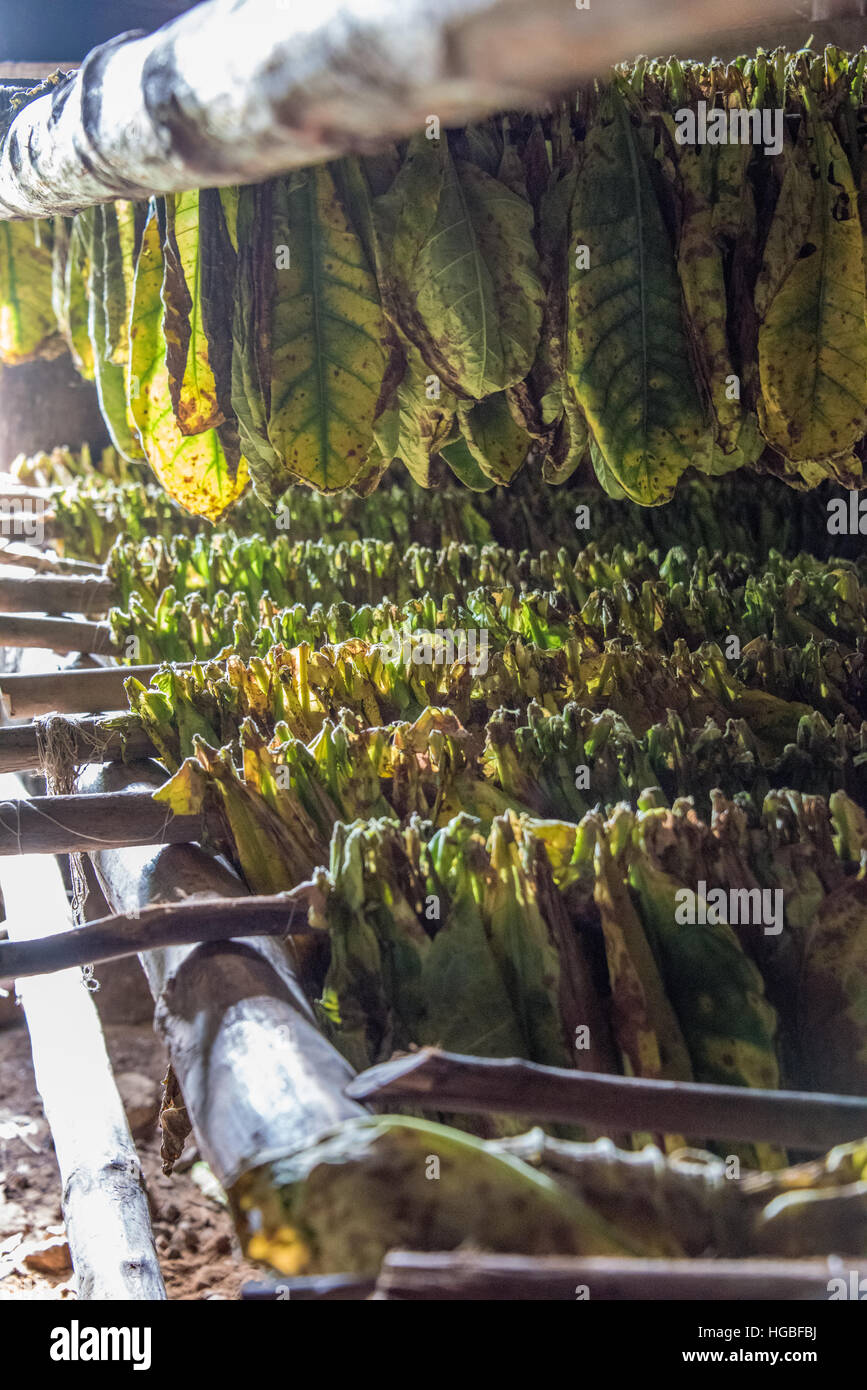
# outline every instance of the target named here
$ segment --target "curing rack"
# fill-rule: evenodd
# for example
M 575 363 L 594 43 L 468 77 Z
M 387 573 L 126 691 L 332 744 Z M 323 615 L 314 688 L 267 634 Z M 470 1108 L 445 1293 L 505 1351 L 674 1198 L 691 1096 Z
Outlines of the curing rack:
M 867 1099 L 656 1081 L 545 1068 L 524 1061 L 461 1057 L 426 1049 L 356 1076 L 318 1030 L 280 942 L 308 932 L 305 884 L 289 893 L 255 897 L 203 844 L 218 827 L 199 817 L 168 815 L 150 796 L 162 779 L 148 735 L 105 734 L 98 718 L 123 706 L 123 683 L 131 674 L 146 682 L 160 668 L 112 665 L 0 676 L 0 689 L 12 722 L 0 730 L 0 880 L 11 908 L 26 898 L 30 919 L 54 931 L 37 939 L 16 929 L 0 947 L 0 978 L 16 977 L 29 1023 L 38 1078 L 64 1178 L 64 1213 L 82 1297 L 164 1297 L 135 1154 L 112 1078 L 94 1007 L 78 983 L 76 968 L 139 953 L 155 1001 L 157 1026 L 169 1051 L 201 1150 L 224 1187 L 266 1158 L 301 1147 L 323 1129 L 370 1107 L 388 1111 L 395 1101 L 434 1111 L 517 1113 L 535 1120 L 582 1123 L 614 1135 L 634 1128 L 776 1143 L 816 1152 L 867 1133 Z M 588 1284 L 595 1298 L 825 1298 L 835 1260 L 711 1260 L 561 1259 L 392 1251 L 376 1280 L 332 1276 L 288 1281 L 294 1299 L 574 1299 L 576 1286 Z M 47 623 L 59 649 L 104 654 L 110 649 L 104 615 L 112 589 L 100 575 L 14 574 L 0 580 L 0 611 L 0 631 L 42 646 Z M 113 915 L 70 930 L 66 897 L 53 855 L 88 852 Z M 70 756 L 84 771 L 81 789 L 70 795 L 24 796 L 19 776 L 44 769 L 46 718 L 61 715 Z M 87 1046 L 87 1066 L 58 1064 L 46 1039 L 61 1008 Z M 90 1208 L 95 1191 L 113 1239 L 93 1244 Z M 80 1109 L 96 1096 L 101 1122 L 80 1143 Z M 247 1287 L 251 1299 L 275 1298 L 285 1281 Z
M 328 1126 L 399 1099 L 423 1108 L 517 1113 L 539 1119 L 590 1123 L 616 1134 L 637 1126 L 775 1142 L 817 1150 L 867 1134 L 867 1100 L 648 1081 L 422 1051 L 357 1076 L 318 1030 L 280 939 L 307 931 L 304 885 L 276 897 L 253 897 L 231 870 L 204 847 L 210 829 L 200 818 L 169 815 L 150 799 L 162 776 L 146 734 L 126 743 L 99 734 L 94 717 L 122 707 L 122 681 L 131 674 L 146 682 L 157 668 L 104 665 L 55 673 L 0 676 L 11 717 L 33 721 L 0 727 L 0 873 L 10 924 L 9 940 L 0 942 L 0 977 L 19 978 L 38 1078 L 64 1181 L 64 1212 L 81 1298 L 165 1298 L 138 1165 L 91 1002 L 80 988 L 74 967 L 139 952 L 154 999 L 157 1027 L 167 1045 L 200 1148 L 224 1188 L 259 1162 L 300 1148 Z M 857 47 L 867 35 L 856 5 L 768 3 L 758 24 L 745 0 L 729 5 L 730 29 L 719 33 L 714 0 L 649 7 L 640 0 L 582 10 L 570 0 L 544 0 L 530 12 L 514 0 L 442 1 L 434 16 L 420 3 L 348 9 L 301 33 L 288 3 L 211 0 L 149 37 L 113 41 L 92 52 L 72 80 L 21 110 L 0 146 L 0 218 L 47 216 L 122 197 L 257 180 L 410 133 L 434 110 L 446 124 L 462 123 L 505 107 L 532 106 L 632 53 L 688 46 L 698 55 L 813 40 Z M 832 1260 L 587 1260 L 391 1252 L 376 1281 L 334 1276 L 293 1282 L 293 1298 L 470 1299 L 574 1299 L 576 1285 L 589 1283 L 596 1298 L 823 1298 L 840 1262 Z M 117 658 L 104 617 L 112 587 L 94 566 L 62 564 L 28 547 L 9 548 L 0 561 L 35 573 L 0 577 L 0 645 Z M 72 796 L 27 797 L 18 775 L 43 768 L 45 714 L 65 715 L 71 759 L 90 768 Z M 56 855 L 88 852 L 113 914 L 72 932 Z M 46 1040 L 61 1009 L 76 1032 L 78 1057 L 59 1057 Z M 43 490 L 8 487 L 0 491 L 0 507 L 48 501 Z M 21 923 L 26 919 L 52 931 L 38 938 Z M 275 1297 L 274 1287 L 249 1288 L 251 1298 Z M 217 74 L 208 50 L 226 56 Z M 94 1120 L 81 1132 L 84 1105 Z

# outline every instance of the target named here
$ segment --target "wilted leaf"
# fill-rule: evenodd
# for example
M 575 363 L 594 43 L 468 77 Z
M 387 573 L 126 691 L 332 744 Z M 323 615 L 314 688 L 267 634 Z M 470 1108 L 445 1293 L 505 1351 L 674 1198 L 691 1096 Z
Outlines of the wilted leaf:
M 170 392 L 176 420 L 183 435 L 193 435 L 223 423 L 225 417 L 219 401 L 204 319 L 203 304 L 203 257 L 200 242 L 200 194 L 194 191 L 166 196 L 166 224 L 163 247 L 164 264 L 163 301 L 165 309 L 163 325 Z M 234 277 L 234 266 L 226 266 L 226 279 L 230 285 Z
M 814 484 L 828 471 L 808 467 L 822 460 L 845 457 L 867 429 L 867 328 L 863 247 L 856 192 L 851 170 L 831 124 L 820 117 L 810 105 L 796 144 L 785 151 L 786 168 L 766 247 L 755 296 L 760 322 L 758 349 L 760 382 L 759 419 L 765 439 Z
M 386 330 L 375 279 L 358 236 L 354 232 L 341 205 L 329 169 L 317 168 L 274 182 L 272 263 L 276 247 L 284 247 L 290 263 L 273 270 L 274 297 L 270 347 L 270 406 L 267 437 L 290 473 L 327 493 L 347 487 L 360 472 L 373 442 L 373 431 L 387 369 Z
M 667 501 L 681 473 L 693 462 L 707 432 L 695 386 L 681 311 L 681 295 L 673 251 L 644 158 L 622 98 L 612 90 L 609 119 L 602 119 L 590 129 L 584 162 L 578 176 L 570 220 L 567 367 L 567 380 L 584 412 L 609 472 L 631 499 L 647 506 Z M 581 268 L 577 248 L 588 247 L 589 267 Z
M 528 202 L 473 164 L 451 158 L 445 137 L 436 143 L 420 136 L 411 141 L 407 157 L 389 192 L 375 201 L 375 217 L 379 243 L 382 248 L 381 279 L 384 301 L 393 319 L 416 346 L 431 371 L 456 393 L 478 399 L 521 381 L 531 368 L 538 344 L 544 295 L 533 234 L 533 212 Z
M 799 1033 L 805 1065 L 815 1086 L 823 1091 L 864 1096 L 867 1091 L 867 880 L 860 878 L 846 881 L 824 898 L 808 931 L 799 988 Z
M 507 486 L 526 460 L 531 443 L 528 433 L 514 420 L 504 392 L 497 392 L 470 406 L 459 409 L 462 430 L 468 449 L 485 475 L 496 483 Z
M 0 360 L 7 365 L 16 365 L 43 356 L 53 356 L 61 348 L 52 303 L 52 236 L 50 222 L 4 221 L 0 230 Z
M 117 313 L 116 288 L 109 281 L 109 262 L 113 260 L 112 279 L 117 279 L 117 224 L 111 204 L 92 208 L 91 265 L 88 328 L 93 357 L 95 382 L 102 416 L 114 446 L 125 459 L 134 460 L 145 458 L 137 432 L 129 417 L 124 366 L 112 360 L 110 351 L 109 312 Z
M 93 352 L 88 330 L 89 315 L 90 257 L 90 242 L 92 234 L 93 209 L 87 209 L 69 221 L 61 218 L 55 219 L 55 246 L 52 279 L 52 300 L 57 322 L 79 374 L 89 380 L 94 380 Z
M 231 469 L 216 429 L 185 437 L 178 428 L 173 413 L 162 323 L 163 305 L 161 297 L 163 270 L 160 232 L 155 206 L 151 211 L 145 227 L 136 270 L 133 305 L 130 328 L 130 354 L 128 388 L 131 411 L 150 465 L 167 492 L 187 510 L 214 520 L 242 493 L 247 482 L 247 462 L 242 457 L 235 472 Z

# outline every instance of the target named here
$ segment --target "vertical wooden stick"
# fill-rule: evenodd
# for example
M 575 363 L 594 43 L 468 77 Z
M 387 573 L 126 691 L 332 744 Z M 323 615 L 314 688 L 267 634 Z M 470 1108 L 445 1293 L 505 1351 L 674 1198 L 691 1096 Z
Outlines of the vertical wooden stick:
M 52 1134 L 62 1182 L 62 1206 L 80 1300 L 164 1300 L 166 1295 L 153 1240 L 141 1167 L 113 1076 L 98 1015 L 78 969 L 52 975 L 31 977 L 17 982 L 29 1029 L 37 1085 Z M 22 941 L 69 927 L 67 900 L 57 862 L 49 856 L 16 856 L 3 861 L 0 879 L 6 910 L 6 926 L 11 941 Z M 0 797 L 23 797 L 24 789 L 15 777 L 0 776 Z

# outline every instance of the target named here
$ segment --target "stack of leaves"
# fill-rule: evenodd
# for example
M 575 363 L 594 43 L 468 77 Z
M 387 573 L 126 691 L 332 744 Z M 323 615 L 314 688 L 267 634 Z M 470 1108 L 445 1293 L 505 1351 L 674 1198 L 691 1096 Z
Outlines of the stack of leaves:
M 849 1091 L 867 1081 L 859 983 L 864 957 L 861 861 L 867 838 L 865 815 L 839 790 L 826 802 L 793 791 L 731 801 L 711 791 L 712 820 L 700 820 L 691 800 L 675 799 L 669 811 L 652 783 L 651 754 L 660 759 L 662 738 L 681 731 L 673 719 L 637 747 L 613 715 L 568 714 L 573 740 L 568 757 L 584 752 L 598 804 L 625 791 L 640 809 L 616 806 L 609 817 L 572 803 L 569 820 L 555 820 L 568 776 L 545 742 L 559 722 L 535 709 L 518 744 L 526 755 L 527 777 L 519 784 L 502 716 L 489 725 L 490 750 L 480 758 L 478 744 L 450 713 L 428 709 L 413 726 L 375 727 L 369 716 L 321 722 L 313 737 L 298 727 L 313 710 L 293 710 L 267 743 L 260 724 L 268 719 L 267 667 L 259 662 L 255 684 L 237 665 L 233 712 L 212 679 L 197 703 L 182 696 L 188 673 L 165 673 L 163 692 L 140 692 L 138 707 L 174 776 L 157 796 L 179 814 L 200 810 L 206 799 L 222 809 L 232 851 L 253 891 L 278 892 L 308 878 L 332 851 L 332 888 L 337 864 L 369 864 L 370 881 L 364 891 L 346 890 L 364 919 L 377 901 L 394 929 L 395 903 L 410 896 L 415 904 L 419 950 L 433 931 L 422 909 L 457 892 L 450 875 L 471 872 L 479 829 L 491 826 L 488 853 L 494 865 L 498 818 L 517 810 L 524 831 L 544 845 L 556 884 L 588 957 L 604 941 L 608 1024 L 626 1070 L 643 1074 L 775 1086 L 781 1059 L 791 1084 L 828 1084 Z M 782 904 L 771 922 L 736 915 L 704 906 L 683 931 L 676 909 L 682 888 L 711 904 L 714 890 L 759 895 L 780 891 Z M 424 859 L 419 814 L 455 853 Z M 843 1009 L 845 1048 L 830 1045 L 830 998 Z M 742 1003 L 722 992 L 716 1014 L 708 1011 L 715 971 Z M 398 816 L 417 851 L 410 873 L 404 832 L 376 820 Z M 778 1059 L 776 1014 L 763 999 L 765 988 L 783 1020 Z M 513 887 L 504 901 L 527 904 L 527 889 Z M 355 824 L 352 855 L 338 827 Z M 345 966 L 347 981 L 361 979 L 357 962 Z M 357 1010 L 371 997 L 366 985 L 351 1006 Z M 347 1055 L 358 1045 L 354 1025 Z M 436 1040 L 424 1030 L 413 1041 Z M 386 867 L 396 855 L 393 882 Z
M 692 1148 L 668 1155 L 649 1144 L 638 1154 L 617 1148 L 607 1139 L 585 1144 L 552 1137 L 539 1128 L 524 1134 L 482 1141 L 432 1121 L 386 1114 L 346 1121 L 299 1154 L 254 1170 L 231 1196 L 249 1256 L 269 1262 L 284 1275 L 355 1274 L 375 1278 L 389 1249 L 450 1250 L 471 1244 L 474 1249 L 520 1254 L 613 1254 L 663 1258 L 863 1256 L 867 1247 L 867 1150 L 863 1141 L 839 1146 L 816 1160 L 771 1172 L 734 1174 L 730 1159 Z M 852 1297 L 852 1272 L 840 1266 L 840 1273 L 827 1282 L 830 1299 Z M 437 1181 L 429 1181 L 435 1159 Z

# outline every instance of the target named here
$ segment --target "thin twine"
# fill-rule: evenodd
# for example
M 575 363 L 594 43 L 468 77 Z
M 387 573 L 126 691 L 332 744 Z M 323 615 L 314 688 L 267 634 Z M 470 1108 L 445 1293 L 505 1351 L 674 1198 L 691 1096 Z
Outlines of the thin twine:
M 149 831 L 147 840 L 132 840 L 127 836 L 117 839 L 98 837 L 90 833 L 83 835 L 73 830 L 66 824 L 58 820 L 45 811 L 29 802 L 31 812 L 45 819 L 69 835 L 111 848 L 150 843 L 162 843 L 158 840 L 154 840 Z M 15 828 L 0 815 L 0 826 L 16 838 L 19 854 L 24 852 L 21 847 L 20 818 L 20 803 L 13 800 L 0 800 L 0 811 L 6 807 L 14 809 L 18 812 L 18 824 Z M 174 815 L 169 807 L 158 834 L 163 834 Z
M 45 778 L 48 795 L 72 795 L 77 790 L 78 770 L 76 759 L 76 730 L 68 719 L 58 713 L 34 720 L 39 766 Z M 70 852 L 68 856 L 71 885 L 71 910 L 73 922 L 80 926 L 85 920 L 84 911 L 89 892 L 81 853 Z M 99 985 L 94 976 L 94 964 L 82 966 L 82 978 L 86 988 L 92 992 L 98 991 Z

